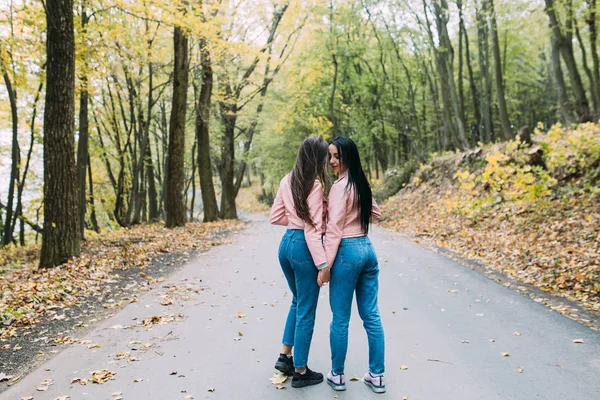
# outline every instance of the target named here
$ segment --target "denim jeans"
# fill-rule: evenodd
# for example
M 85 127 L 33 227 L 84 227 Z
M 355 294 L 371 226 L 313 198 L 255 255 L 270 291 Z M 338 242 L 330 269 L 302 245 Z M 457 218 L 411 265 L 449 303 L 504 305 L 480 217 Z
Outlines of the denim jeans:
M 281 240 L 279 248 L 279 261 L 293 297 L 284 329 L 282 344 L 294 347 L 293 352 L 294 368 L 303 368 L 307 366 L 308 356 L 314 328 L 316 310 L 320 288 L 317 283 L 318 271 L 314 263 L 306 242 L 303 230 L 293 229 L 288 229 Z
M 330 305 L 333 313 L 333 317 L 330 327 L 330 342 L 332 362 L 332 371 L 336 374 L 343 374 L 348 345 L 348 332 L 353 296 L 355 291 L 358 310 L 368 337 L 369 355 L 369 369 L 371 373 L 378 374 L 384 373 L 384 355 L 385 351 L 384 334 L 378 307 L 378 280 L 379 270 L 377 258 L 371 242 L 367 236 L 342 239 L 331 271 L 330 294 Z

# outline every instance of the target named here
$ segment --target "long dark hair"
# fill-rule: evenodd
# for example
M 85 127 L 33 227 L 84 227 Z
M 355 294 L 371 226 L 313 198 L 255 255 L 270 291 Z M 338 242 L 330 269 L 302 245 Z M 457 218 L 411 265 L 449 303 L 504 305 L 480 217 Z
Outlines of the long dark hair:
M 307 223 L 315 226 L 314 222 L 310 216 L 307 199 L 314 185 L 314 181 L 318 177 L 323 181 L 327 180 L 326 170 L 328 151 L 328 144 L 323 138 L 316 136 L 310 136 L 303 141 L 298 150 L 295 166 L 292 171 L 290 184 L 295 208 L 298 216 Z
M 358 150 L 356 144 L 352 139 L 342 136 L 336 136 L 330 143 L 336 146 L 341 164 L 347 169 L 348 175 L 348 183 L 345 190 L 354 189 L 353 207 L 358 207 L 360 216 L 361 227 L 366 235 L 369 229 L 370 220 L 372 213 L 372 190 L 365 174 L 363 170 Z

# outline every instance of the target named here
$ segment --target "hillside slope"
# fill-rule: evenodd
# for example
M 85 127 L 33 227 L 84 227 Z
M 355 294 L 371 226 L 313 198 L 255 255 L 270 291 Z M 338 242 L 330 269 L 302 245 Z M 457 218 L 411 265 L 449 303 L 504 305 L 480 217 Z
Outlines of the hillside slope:
M 522 282 L 534 285 L 547 292 L 558 294 L 580 303 L 592 310 L 600 312 L 600 125 L 586 123 L 573 130 L 554 125 L 547 133 L 538 127 L 531 139 L 522 142 L 519 137 L 511 142 L 486 146 L 466 152 L 433 157 L 428 163 L 420 166 L 408 185 L 384 204 L 384 226 L 420 237 L 510 275 Z

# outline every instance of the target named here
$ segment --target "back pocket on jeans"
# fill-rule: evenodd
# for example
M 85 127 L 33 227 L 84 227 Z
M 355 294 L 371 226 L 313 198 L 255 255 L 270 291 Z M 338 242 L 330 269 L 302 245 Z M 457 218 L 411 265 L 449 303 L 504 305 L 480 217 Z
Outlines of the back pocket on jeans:
M 350 268 L 354 268 L 363 264 L 365 260 L 364 259 L 364 246 L 346 246 L 348 247 L 340 248 L 339 255 L 341 264 L 346 267 Z
M 291 246 L 288 247 L 289 251 L 289 259 L 293 262 L 298 265 L 304 265 L 309 263 L 313 263 L 313 260 L 307 245 L 305 241 L 292 241 Z

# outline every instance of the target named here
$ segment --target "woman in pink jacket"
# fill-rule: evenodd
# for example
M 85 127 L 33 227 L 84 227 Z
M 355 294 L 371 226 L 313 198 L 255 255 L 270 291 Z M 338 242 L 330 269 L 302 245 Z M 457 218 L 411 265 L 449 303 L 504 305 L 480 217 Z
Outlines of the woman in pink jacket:
M 332 370 L 328 373 L 327 382 L 335 390 L 345 390 L 344 367 L 348 345 L 348 331 L 353 297 L 355 292 L 358 310 L 368 337 L 369 355 L 369 370 L 364 377 L 364 382 L 376 393 L 386 392 L 384 381 L 384 333 L 378 307 L 378 280 L 379 270 L 377 256 L 367 235 L 371 220 L 381 218 L 381 211 L 372 196 L 371 189 L 363 170 L 356 144 L 349 138 L 338 136 L 329 144 L 330 164 L 339 177 L 332 186 L 328 198 L 328 217 L 326 229 L 325 248 L 327 263 L 331 268 L 330 301 L 333 317 L 330 327 L 330 342 L 332 362 Z
M 308 356 L 313 332 L 320 285 L 329 280 L 329 270 L 322 242 L 323 224 L 323 185 L 317 178 L 324 181 L 328 154 L 328 143 L 319 137 L 311 136 L 304 140 L 299 149 L 294 169 L 282 179 L 271 211 L 270 220 L 272 224 L 284 225 L 288 228 L 280 243 L 278 256 L 280 264 L 293 296 L 283 335 L 283 349 L 275 365 L 276 369 L 287 375 L 293 375 L 291 386 L 297 388 L 317 384 L 323 381 L 323 374 L 312 371 L 307 366 Z

